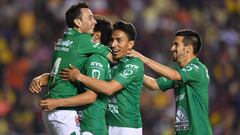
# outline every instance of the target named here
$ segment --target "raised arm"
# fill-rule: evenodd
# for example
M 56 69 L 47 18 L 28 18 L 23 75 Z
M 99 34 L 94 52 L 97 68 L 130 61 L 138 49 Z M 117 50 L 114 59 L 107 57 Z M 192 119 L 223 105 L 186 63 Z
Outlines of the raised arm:
M 150 59 L 136 51 L 133 50 L 129 52 L 128 56 L 136 57 L 140 58 L 143 62 L 145 64 L 154 71 L 158 74 L 167 78 L 171 80 L 181 80 L 181 77 L 179 73 L 175 70 L 163 65 L 158 63 L 155 61 Z

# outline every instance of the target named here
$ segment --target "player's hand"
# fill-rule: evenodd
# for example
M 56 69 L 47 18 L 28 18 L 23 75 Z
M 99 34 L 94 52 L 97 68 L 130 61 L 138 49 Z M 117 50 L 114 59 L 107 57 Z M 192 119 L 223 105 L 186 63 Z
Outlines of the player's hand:
M 30 92 L 35 93 L 40 93 L 41 91 L 42 82 L 41 81 L 41 76 L 37 76 L 39 77 L 35 77 L 31 82 L 29 88 Z
M 136 57 L 141 59 L 142 55 L 142 54 L 134 50 L 130 50 L 130 52 L 129 50 L 127 56 L 130 57 Z
M 62 70 L 59 75 L 63 80 L 67 80 L 76 81 L 77 80 L 77 76 L 80 74 L 81 74 L 79 70 L 70 64 L 68 69 L 66 68 L 62 69 Z
M 61 102 L 57 99 L 49 99 L 51 98 L 43 100 L 40 101 L 40 105 L 43 109 L 43 111 L 49 111 L 54 109 L 58 107 L 60 107 Z

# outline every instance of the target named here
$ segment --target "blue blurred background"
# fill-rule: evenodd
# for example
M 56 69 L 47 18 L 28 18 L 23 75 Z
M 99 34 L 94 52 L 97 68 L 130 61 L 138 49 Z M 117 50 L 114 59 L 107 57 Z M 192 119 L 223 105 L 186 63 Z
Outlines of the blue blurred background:
M 202 61 L 207 65 L 211 78 L 211 82 L 209 90 L 209 116 L 214 135 L 235 135 L 240 134 L 240 65 L 238 59 L 240 56 L 240 0 L 211 0 L 207 1 L 199 0 L 84 0 L 89 3 L 92 10 L 95 14 L 103 15 L 112 20 L 113 22 L 119 19 L 131 22 L 136 26 L 138 33 L 138 39 L 135 49 L 139 51 L 143 54 L 159 62 L 170 66 L 173 65 L 169 49 L 172 40 L 176 31 L 185 28 L 192 28 L 196 30 L 201 34 L 204 45 L 199 56 Z M 29 92 L 28 87 L 32 78 L 42 73 L 50 71 L 50 66 L 51 54 L 54 42 L 61 36 L 66 28 L 64 20 L 64 13 L 71 5 L 76 3 L 77 0 L 0 0 L 0 7 L 0 96 L 0 135 L 46 135 L 41 118 L 41 109 L 37 104 L 42 95 L 34 95 Z M 173 134 L 175 105 L 173 90 L 165 93 L 157 92 L 151 92 L 144 88 L 143 89 L 141 100 L 141 107 L 143 123 L 143 131 L 144 135 L 169 135 Z M 146 67 L 145 74 L 155 77 L 159 77 Z

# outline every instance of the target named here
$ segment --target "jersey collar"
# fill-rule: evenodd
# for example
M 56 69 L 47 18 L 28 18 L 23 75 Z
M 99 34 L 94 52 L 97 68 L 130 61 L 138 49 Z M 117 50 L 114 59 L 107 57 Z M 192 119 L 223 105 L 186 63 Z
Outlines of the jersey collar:
M 188 64 L 187 63 L 185 67 L 182 68 L 184 68 L 190 64 L 193 63 L 197 63 L 195 62 L 199 61 L 199 59 L 195 57 L 196 58 L 193 58 Z
M 124 63 L 129 60 L 128 59 L 128 58 L 129 57 L 125 56 L 123 57 L 118 61 Z

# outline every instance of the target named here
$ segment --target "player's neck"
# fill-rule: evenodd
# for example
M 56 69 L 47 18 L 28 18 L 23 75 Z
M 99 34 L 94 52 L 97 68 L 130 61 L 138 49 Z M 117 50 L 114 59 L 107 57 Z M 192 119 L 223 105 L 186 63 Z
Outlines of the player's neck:
M 75 28 L 77 27 L 73 28 L 80 33 L 82 33 L 82 30 L 79 28 Z
M 182 67 L 184 67 L 193 59 L 197 57 L 194 55 L 189 55 L 185 57 L 179 61 L 179 65 Z

